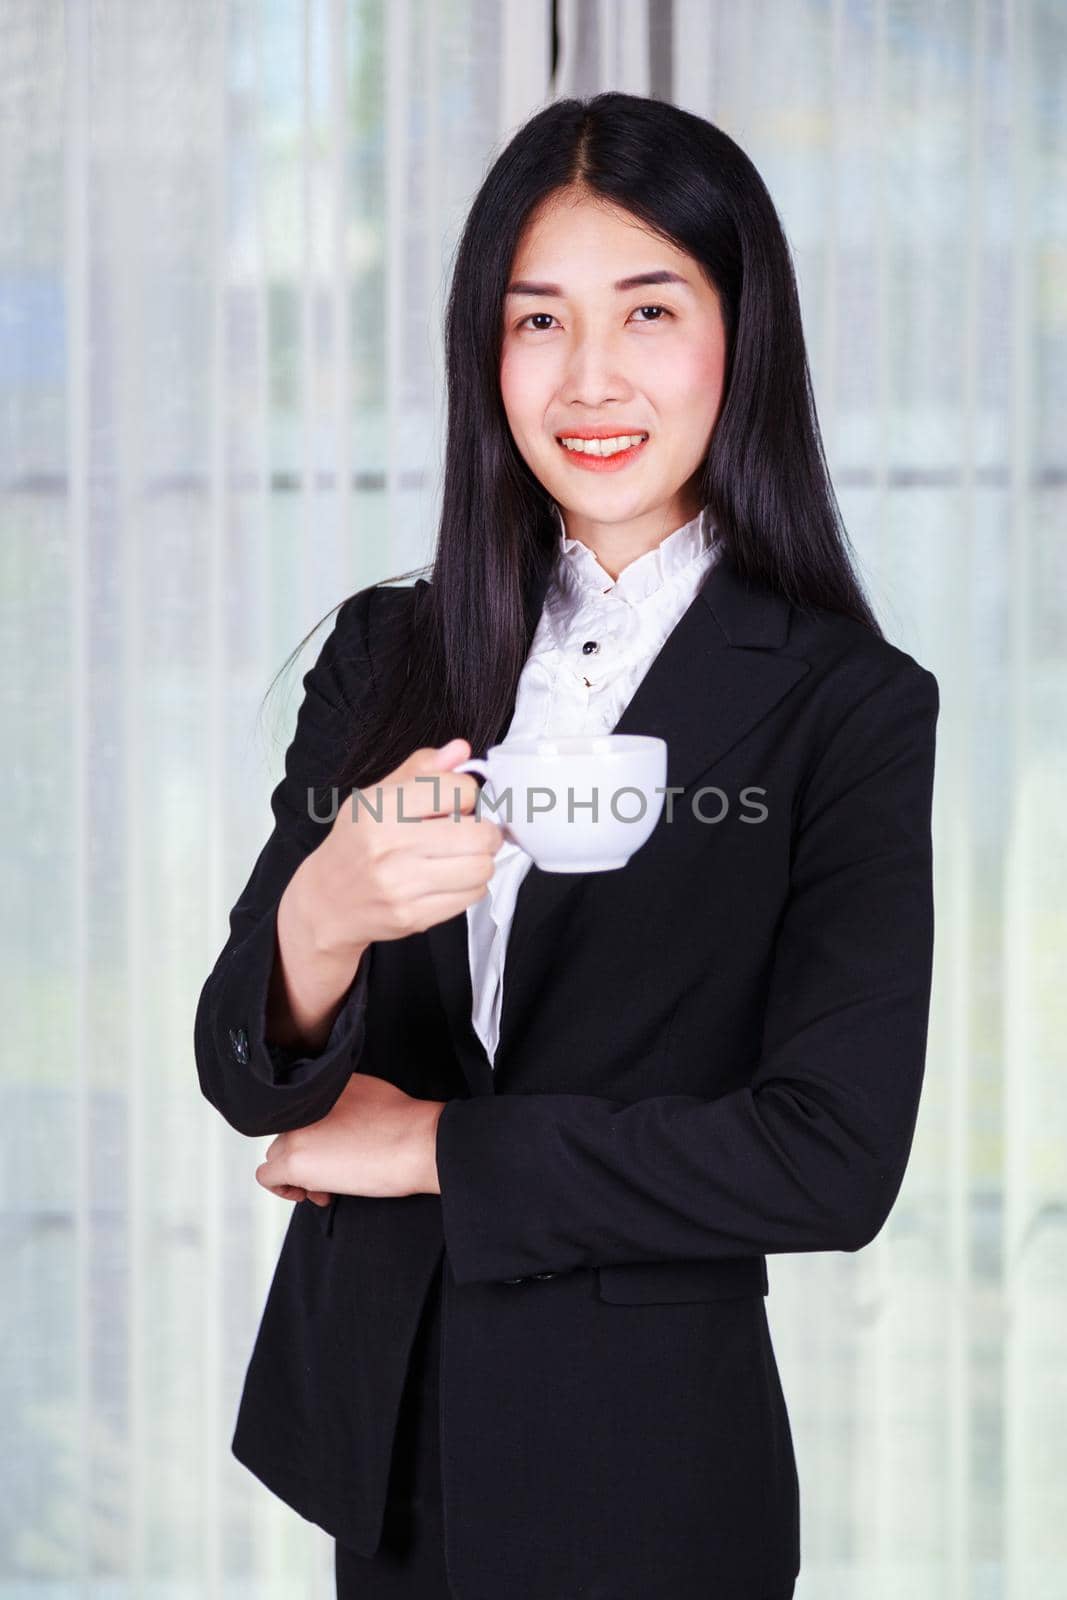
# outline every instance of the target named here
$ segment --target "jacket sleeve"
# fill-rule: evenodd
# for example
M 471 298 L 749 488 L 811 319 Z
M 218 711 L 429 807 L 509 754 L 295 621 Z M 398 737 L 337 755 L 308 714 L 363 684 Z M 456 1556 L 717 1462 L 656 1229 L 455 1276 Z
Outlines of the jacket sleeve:
M 236 1131 L 255 1137 L 308 1125 L 327 1114 L 347 1082 L 362 1048 L 371 948 L 365 954 L 323 1049 L 311 1056 L 265 1042 L 267 996 L 276 953 L 276 915 L 281 896 L 299 864 L 329 833 L 331 791 L 325 786 L 338 757 L 351 739 L 353 712 L 372 688 L 368 642 L 368 612 L 373 586 L 346 599 L 312 669 L 305 675 L 295 734 L 285 756 L 285 774 L 270 797 L 274 826 L 229 917 L 229 936 L 200 993 L 194 1021 L 194 1051 L 201 1092 Z
M 645 1260 L 716 1258 L 750 1254 L 860 1249 L 878 1233 L 895 1201 L 909 1156 L 924 1070 L 933 956 L 931 808 L 939 693 L 934 674 L 913 664 L 869 690 L 836 727 L 797 798 L 789 891 L 776 934 L 759 1054 L 749 1084 L 711 1100 L 675 1093 L 627 1103 L 592 1095 L 511 1093 L 450 1100 L 438 1121 L 436 1150 L 446 1248 L 458 1284 Z

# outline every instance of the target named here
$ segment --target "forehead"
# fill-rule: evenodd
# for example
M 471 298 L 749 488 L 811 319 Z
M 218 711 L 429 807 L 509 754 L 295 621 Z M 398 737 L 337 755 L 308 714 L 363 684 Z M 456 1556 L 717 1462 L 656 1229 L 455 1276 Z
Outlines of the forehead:
M 602 200 L 557 198 L 543 203 L 529 218 L 517 242 L 507 283 L 507 294 L 537 294 L 564 297 L 573 291 L 624 292 L 641 287 L 666 286 L 684 294 L 703 294 L 709 290 L 699 261 L 620 207 Z

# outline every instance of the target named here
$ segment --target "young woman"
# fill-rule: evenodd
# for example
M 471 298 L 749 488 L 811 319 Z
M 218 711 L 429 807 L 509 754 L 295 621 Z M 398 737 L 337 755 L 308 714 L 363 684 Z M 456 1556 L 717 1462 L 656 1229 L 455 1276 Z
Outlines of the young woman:
M 820 443 L 788 246 L 764 183 L 739 147 L 707 121 L 655 100 L 610 94 L 553 103 L 522 128 L 494 164 L 474 202 L 458 252 L 447 318 L 449 417 L 443 511 L 431 581 L 367 587 L 345 601 L 310 673 L 265 842 L 198 1004 L 194 1043 L 202 1092 L 237 1130 L 272 1139 L 256 1178 L 295 1205 L 248 1370 L 232 1450 L 269 1488 L 335 1538 L 338 1595 L 438 1600 L 784 1600 L 800 1566 L 798 1487 L 791 1432 L 765 1315 L 768 1253 L 861 1249 L 885 1223 L 906 1169 L 923 1076 L 933 942 L 930 821 L 938 695 L 935 677 L 883 637 L 855 579 Z M 612 731 L 659 735 L 668 743 L 667 799 L 655 832 L 619 871 L 542 873 L 506 838 L 459 763 L 505 738 Z

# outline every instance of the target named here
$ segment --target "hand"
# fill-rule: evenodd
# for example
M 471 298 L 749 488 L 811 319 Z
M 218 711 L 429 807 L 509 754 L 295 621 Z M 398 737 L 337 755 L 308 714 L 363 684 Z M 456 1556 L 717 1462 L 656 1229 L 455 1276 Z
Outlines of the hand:
M 421 747 L 376 785 L 362 791 L 360 805 L 352 795 L 341 804 L 326 837 L 297 869 L 304 915 L 320 952 L 346 959 L 372 943 L 402 939 L 451 918 L 488 895 L 496 854 L 506 837 L 500 824 L 476 814 L 480 786 L 473 775 L 451 771 L 471 754 L 468 741 L 456 738 L 440 748 Z
M 401 1197 L 417 1193 L 440 1193 L 435 1156 L 437 1122 L 446 1102 L 413 1098 L 392 1083 L 372 1075 L 355 1071 L 328 1115 L 310 1125 L 278 1134 L 267 1149 L 265 1161 L 255 1170 L 256 1181 L 282 1198 L 328 1204 L 331 1192 L 373 1197 Z

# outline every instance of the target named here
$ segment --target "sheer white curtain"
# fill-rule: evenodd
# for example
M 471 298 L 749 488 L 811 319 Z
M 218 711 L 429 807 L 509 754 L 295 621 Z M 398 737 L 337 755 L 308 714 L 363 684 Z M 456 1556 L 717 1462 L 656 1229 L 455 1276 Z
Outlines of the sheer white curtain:
M 275 671 L 311 626 L 353 589 L 430 557 L 440 463 L 441 329 L 451 250 L 490 151 L 545 100 L 552 59 L 549 7 L 476 0 L 0 0 L 0 424 L 5 734 L 10 754 L 3 971 L 7 1012 L 1 1226 L 3 1230 L 0 1594 L 330 1596 L 330 1542 L 264 1491 L 228 1454 L 236 1397 L 290 1205 L 267 1196 L 252 1176 L 265 1148 L 235 1135 L 200 1099 L 190 1047 L 195 998 L 225 935 L 227 912 L 271 826 L 268 806 L 318 633 L 261 719 L 260 702 Z
M 792 1416 L 802 1486 L 802 1600 L 853 1596 L 1057 1600 L 1067 1568 L 1067 1397 L 1061 1365 L 1067 1290 L 1067 1135 L 1063 915 L 1067 886 L 1067 566 L 1064 525 L 1067 10 L 1050 0 L 558 0 L 0 0 L 0 540 L 7 795 L 2 1184 L 0 1595 L 330 1596 L 329 1541 L 266 1493 L 228 1454 L 236 1395 L 289 1208 L 254 1184 L 262 1147 L 234 1135 L 199 1097 L 190 1047 L 194 1002 L 271 818 L 267 807 L 318 633 L 262 721 L 259 701 L 286 654 L 326 611 L 358 586 L 430 559 L 441 468 L 441 325 L 451 250 L 486 165 L 514 128 L 550 96 L 618 88 L 672 99 L 724 126 L 763 171 L 793 244 L 829 461 L 865 578 L 888 635 L 936 672 L 943 690 L 936 794 L 937 954 L 927 1083 L 911 1166 L 892 1219 L 860 1255 L 771 1258 L 768 1309 Z

